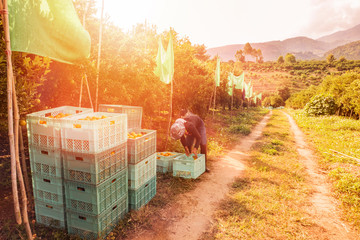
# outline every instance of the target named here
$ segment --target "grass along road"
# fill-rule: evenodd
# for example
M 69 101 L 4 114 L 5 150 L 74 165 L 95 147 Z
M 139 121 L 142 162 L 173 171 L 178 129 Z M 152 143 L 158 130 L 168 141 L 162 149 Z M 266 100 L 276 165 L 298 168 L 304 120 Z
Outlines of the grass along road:
M 302 158 L 297 151 L 298 147 L 293 134 L 290 130 L 290 124 L 286 116 L 281 112 L 274 110 L 273 114 L 263 132 L 263 136 L 255 144 L 250 158 L 245 162 L 247 167 L 242 177 L 237 179 L 232 186 L 231 193 L 222 203 L 215 215 L 216 220 L 211 232 L 203 235 L 201 239 L 325 239 L 339 239 L 314 217 L 316 213 L 312 200 L 315 189 Z M 349 236 L 340 239 L 357 239 Z

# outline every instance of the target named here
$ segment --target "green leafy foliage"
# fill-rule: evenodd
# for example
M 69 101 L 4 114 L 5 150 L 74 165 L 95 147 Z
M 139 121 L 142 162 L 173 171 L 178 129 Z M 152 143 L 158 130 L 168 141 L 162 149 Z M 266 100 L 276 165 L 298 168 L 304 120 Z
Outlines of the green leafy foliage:
M 306 105 L 304 109 L 304 110 L 309 116 L 313 116 L 330 115 L 334 114 L 337 108 L 334 98 L 332 97 L 333 96 L 320 94 L 313 97 L 311 99 Z

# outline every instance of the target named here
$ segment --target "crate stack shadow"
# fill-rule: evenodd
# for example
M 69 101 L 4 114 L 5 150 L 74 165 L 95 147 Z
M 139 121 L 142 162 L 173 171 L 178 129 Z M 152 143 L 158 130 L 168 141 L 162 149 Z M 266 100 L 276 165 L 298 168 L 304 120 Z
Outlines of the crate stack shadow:
M 90 109 L 71 107 L 61 107 L 27 115 L 27 120 L 31 168 L 33 177 L 33 187 L 35 203 L 36 222 L 49 226 L 67 229 L 69 234 L 75 234 L 86 239 L 104 238 L 128 212 L 128 180 L 127 157 L 127 114 L 94 112 Z M 59 112 L 63 115 L 59 119 L 55 118 Z
M 129 209 L 137 210 L 148 203 L 156 194 L 156 130 L 141 129 L 142 113 L 142 107 L 119 105 L 111 105 L 101 104 L 99 107 L 99 111 L 106 112 L 125 113 L 128 117 L 128 138 L 127 142 L 128 160 L 128 185 L 129 205 Z

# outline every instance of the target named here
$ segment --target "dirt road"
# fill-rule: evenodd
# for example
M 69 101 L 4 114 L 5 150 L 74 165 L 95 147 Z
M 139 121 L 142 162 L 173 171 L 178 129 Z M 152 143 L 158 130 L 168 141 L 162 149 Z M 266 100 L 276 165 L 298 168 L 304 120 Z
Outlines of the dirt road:
M 242 172 L 245 168 L 244 161 L 248 156 L 248 152 L 253 144 L 261 135 L 262 131 L 272 113 L 270 113 L 255 127 L 250 135 L 240 140 L 239 144 L 222 158 L 212 164 L 211 172 L 202 175 L 203 179 L 194 190 L 183 195 L 174 203 L 165 208 L 152 220 L 153 224 L 150 230 L 145 230 L 141 232 L 136 232 L 126 239 L 148 240 L 159 239 L 184 240 L 192 240 L 199 239 L 203 232 L 207 231 L 211 225 L 212 221 L 212 216 L 219 203 L 225 196 L 229 190 L 228 184 L 232 183 L 236 177 L 241 177 Z
M 319 169 L 318 169 L 315 156 L 305 141 L 304 135 L 290 115 L 284 112 L 284 114 L 288 117 L 295 140 L 300 158 L 300 160 L 305 166 L 310 179 L 311 184 L 313 185 L 314 191 L 310 200 L 311 202 L 308 212 L 312 216 L 313 222 L 317 223 L 322 230 L 321 234 L 321 239 L 334 240 L 360 239 L 360 237 L 344 222 L 340 219 L 340 215 L 336 201 L 331 195 L 330 187 L 326 180 L 326 176 L 320 173 Z

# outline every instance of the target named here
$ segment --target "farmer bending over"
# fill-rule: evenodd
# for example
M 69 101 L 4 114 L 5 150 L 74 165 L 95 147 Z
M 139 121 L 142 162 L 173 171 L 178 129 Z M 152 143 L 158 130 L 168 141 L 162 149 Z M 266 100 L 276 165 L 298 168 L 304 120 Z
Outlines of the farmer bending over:
M 206 143 L 207 145 L 206 130 L 205 125 L 203 121 L 199 116 L 189 112 L 186 110 L 181 110 L 180 114 L 182 118 L 178 118 L 175 122 L 171 127 L 170 133 L 172 138 L 176 140 L 180 139 L 181 142 L 184 147 L 186 155 L 189 156 L 192 152 L 197 158 L 197 151 L 200 145 L 200 153 L 205 155 L 205 168 L 208 173 L 210 171 L 207 167 L 207 148 Z

